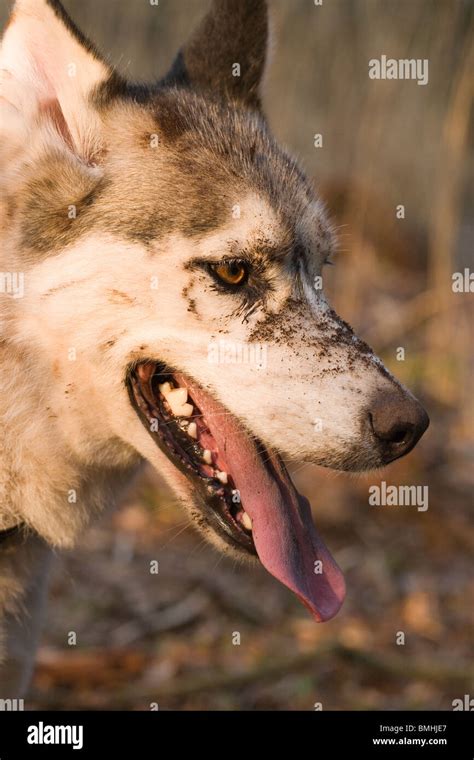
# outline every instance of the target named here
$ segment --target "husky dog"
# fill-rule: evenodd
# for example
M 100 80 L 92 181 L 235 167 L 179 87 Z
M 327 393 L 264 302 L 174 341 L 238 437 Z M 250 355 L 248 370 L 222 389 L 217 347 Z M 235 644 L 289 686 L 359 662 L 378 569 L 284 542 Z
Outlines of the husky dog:
M 51 550 L 73 545 L 94 515 L 115 499 L 145 459 L 164 475 L 200 531 L 220 550 L 236 558 L 257 557 L 267 570 L 295 593 L 319 622 L 337 613 L 346 592 L 341 572 L 313 525 L 308 501 L 295 490 L 282 459 L 290 456 L 340 470 L 358 471 L 380 467 L 410 451 L 428 426 L 428 417 L 418 401 L 388 373 L 379 359 L 330 308 L 320 287 L 322 268 L 329 262 L 334 244 L 332 228 L 311 185 L 293 159 L 275 143 L 261 109 L 261 84 L 265 72 L 268 31 L 266 0 L 216 0 L 164 79 L 150 86 L 128 84 L 83 36 L 57 0 L 17 0 L 0 48 L 0 215 L 1 219 L 0 368 L 0 527 L 1 697 L 14 697 L 25 688 L 37 636 Z M 264 347 L 264 361 L 218 361 L 210 350 L 224 341 L 229 346 Z

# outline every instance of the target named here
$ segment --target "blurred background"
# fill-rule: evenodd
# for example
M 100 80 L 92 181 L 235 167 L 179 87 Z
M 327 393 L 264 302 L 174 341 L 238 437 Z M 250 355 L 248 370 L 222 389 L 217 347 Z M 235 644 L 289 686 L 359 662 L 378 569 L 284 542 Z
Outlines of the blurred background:
M 272 0 L 273 45 L 265 97 L 266 110 L 276 135 L 301 161 L 329 207 L 339 229 L 339 254 L 324 280 L 335 307 L 380 354 L 389 368 L 422 399 L 432 419 L 429 431 L 411 455 L 382 472 L 358 478 L 298 463 L 292 467 L 298 487 L 313 501 L 316 523 L 346 574 L 348 597 L 335 621 L 315 625 L 294 597 L 262 570 L 242 567 L 221 558 L 196 535 L 158 476 L 148 470 L 118 511 L 105 516 L 90 530 L 76 551 L 58 557 L 30 701 L 35 708 L 146 709 L 233 709 L 312 710 L 317 703 L 325 709 L 452 709 L 452 700 L 474 692 L 474 586 L 472 358 L 472 293 L 452 293 L 452 274 L 473 266 L 473 118 L 474 26 L 471 0 L 324 0 L 322 7 L 309 0 Z M 144 0 L 63 0 L 75 20 L 122 71 L 133 79 L 156 79 L 166 71 L 176 51 L 208 6 L 207 0 L 159 0 L 157 7 Z M 375 81 L 368 78 L 368 60 L 381 57 L 429 59 L 429 83 L 422 87 L 414 81 Z M 429 508 L 368 506 L 369 485 L 386 483 L 429 485 Z M 10 3 L 0 0 L 0 21 L 4 23 Z M 152 560 L 159 561 L 159 575 L 149 574 Z M 405 219 L 397 219 L 396 208 L 405 206 Z M 77 633 L 77 646 L 70 646 L 69 632 Z M 322 134 L 322 147 L 315 147 L 315 134 Z

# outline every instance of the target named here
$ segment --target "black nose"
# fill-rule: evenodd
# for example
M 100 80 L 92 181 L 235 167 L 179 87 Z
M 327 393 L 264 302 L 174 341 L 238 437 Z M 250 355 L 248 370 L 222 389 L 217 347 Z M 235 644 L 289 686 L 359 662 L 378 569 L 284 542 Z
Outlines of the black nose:
M 372 432 L 378 442 L 384 464 L 390 462 L 406 454 L 414 447 L 426 430 L 429 424 L 429 418 L 425 410 L 417 400 L 397 389 L 397 392 L 381 392 L 374 400 L 369 412 L 369 418 Z

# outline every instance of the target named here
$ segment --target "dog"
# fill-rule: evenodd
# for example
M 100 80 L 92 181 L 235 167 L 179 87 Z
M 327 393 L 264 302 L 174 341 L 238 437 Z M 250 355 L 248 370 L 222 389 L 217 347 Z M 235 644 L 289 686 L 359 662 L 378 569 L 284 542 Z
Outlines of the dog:
M 266 69 L 269 32 L 267 0 L 215 0 L 163 80 L 149 86 L 127 83 L 82 34 L 57 0 L 17 0 L 0 47 L 1 276 L 0 313 L 1 432 L 0 523 L 1 697 L 10 699 L 25 691 L 38 636 L 52 550 L 74 545 L 95 514 L 116 500 L 146 460 L 162 473 L 200 531 L 218 550 L 238 559 L 258 560 L 302 601 L 317 622 L 331 619 L 342 605 L 345 589 L 342 573 L 314 527 L 309 502 L 295 490 L 283 458 L 296 458 L 339 470 L 358 471 L 381 467 L 410 451 L 428 427 L 428 417 L 418 400 L 390 374 L 373 352 L 329 306 L 321 286 L 335 246 L 334 230 L 311 184 L 294 160 L 275 143 L 262 110 L 261 89 Z

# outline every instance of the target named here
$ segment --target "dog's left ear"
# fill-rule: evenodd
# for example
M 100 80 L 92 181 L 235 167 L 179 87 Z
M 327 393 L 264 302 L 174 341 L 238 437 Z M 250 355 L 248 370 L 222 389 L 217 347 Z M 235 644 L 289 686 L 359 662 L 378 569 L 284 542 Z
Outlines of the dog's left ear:
M 59 148 L 66 148 L 86 163 L 95 161 L 101 149 L 101 126 L 99 113 L 93 104 L 93 97 L 104 83 L 111 80 L 113 72 L 90 43 L 77 28 L 64 10 L 59 0 L 16 0 L 11 17 L 0 45 L 0 132 L 2 155 L 15 152 L 26 149 L 40 126 L 46 126 Z
M 268 42 L 268 13 L 266 0 L 213 0 L 210 10 L 188 42 L 179 53 L 164 83 L 187 86 L 206 91 L 215 97 L 226 98 L 237 101 L 254 108 L 260 108 L 260 89 L 266 62 Z

